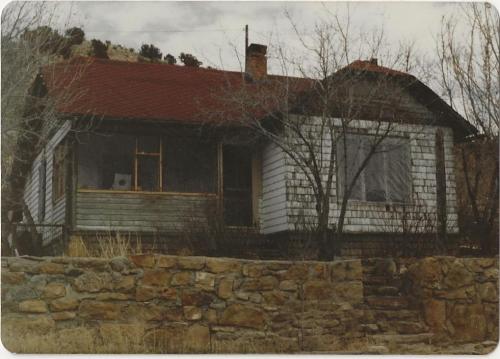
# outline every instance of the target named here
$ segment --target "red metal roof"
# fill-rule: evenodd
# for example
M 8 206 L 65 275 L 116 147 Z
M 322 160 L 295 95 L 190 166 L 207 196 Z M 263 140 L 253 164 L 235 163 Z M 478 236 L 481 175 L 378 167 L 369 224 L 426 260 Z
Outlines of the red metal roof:
M 290 109 L 282 106 L 284 95 L 292 103 L 301 99 L 303 94 L 314 87 L 315 81 L 308 79 L 268 75 L 265 81 L 254 83 L 246 81 L 243 74 L 239 72 L 171 65 L 160 63 L 146 63 L 128 62 L 91 58 L 77 58 L 68 62 L 60 63 L 44 70 L 43 77 L 49 92 L 69 94 L 57 108 L 61 113 L 73 115 L 88 115 L 118 119 L 138 119 L 171 121 L 187 123 L 215 122 L 230 125 L 241 125 L 244 121 L 243 117 L 248 115 L 260 118 L 270 113 Z M 443 101 L 440 97 L 411 75 L 378 65 L 370 61 L 357 60 L 337 72 L 337 74 L 350 70 L 384 74 L 411 80 L 417 97 L 427 93 L 425 103 L 432 104 L 434 111 L 448 114 L 453 120 L 451 125 L 459 125 L 472 132 L 469 124 Z M 234 97 L 233 101 L 227 99 L 234 93 L 242 92 Z M 242 100 L 238 96 L 248 96 Z
M 241 72 L 237 72 L 154 63 L 138 63 L 89 58 L 79 58 L 67 63 L 62 63 L 44 72 L 44 79 L 50 91 L 65 91 L 74 93 L 70 100 L 59 106 L 59 111 L 66 114 L 103 116 L 113 118 L 149 119 L 197 123 L 208 120 L 202 116 L 210 111 L 221 112 L 221 106 L 228 106 L 221 97 L 228 94 L 231 89 L 238 90 L 245 86 L 256 89 L 258 85 L 247 84 Z M 312 83 L 309 79 L 298 79 L 304 88 Z M 268 76 L 269 79 L 282 80 L 286 78 L 278 76 Z

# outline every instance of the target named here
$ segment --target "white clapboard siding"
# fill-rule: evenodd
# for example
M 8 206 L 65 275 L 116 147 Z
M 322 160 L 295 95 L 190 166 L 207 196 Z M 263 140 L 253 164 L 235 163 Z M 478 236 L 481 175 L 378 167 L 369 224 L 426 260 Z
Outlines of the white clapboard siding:
M 264 147 L 262 157 L 262 186 L 263 190 L 262 194 L 261 213 L 261 233 L 266 234 L 282 231 L 287 229 L 286 196 L 286 187 L 285 176 L 286 170 L 284 153 L 279 147 L 271 143 Z
M 52 199 L 53 152 L 55 148 L 66 136 L 70 130 L 71 126 L 71 121 L 65 121 L 59 129 L 54 134 L 47 143 L 44 149 L 37 156 L 33 164 L 25 186 L 24 197 L 35 223 L 56 224 L 65 224 L 65 200 L 64 196 L 54 203 Z M 45 214 L 44 218 L 39 218 L 39 194 L 41 182 L 39 176 L 39 168 L 42 164 L 44 159 L 46 162 L 45 198 Z M 61 230 L 52 230 L 44 229 L 43 236 L 44 245 L 49 243 L 57 236 L 61 234 Z
M 436 183 L 435 140 L 436 130 L 441 129 L 444 134 L 446 181 L 446 196 L 448 223 L 447 223 L 449 234 L 458 232 L 456 197 L 456 189 L 454 173 L 453 142 L 453 132 L 451 128 L 423 125 L 401 124 L 395 127 L 391 135 L 404 136 L 410 139 L 410 157 L 411 161 L 410 174 L 412 184 L 411 203 L 406 206 L 407 213 L 414 211 L 415 213 L 422 210 L 435 217 L 437 210 Z M 386 203 L 350 201 L 346 213 L 344 227 L 345 232 L 396 232 L 401 230 L 402 224 L 387 217 Z M 305 222 L 312 223 L 315 219 L 315 204 L 312 196 L 305 194 L 303 176 L 300 169 L 293 161 L 289 161 L 285 175 L 287 187 L 286 205 L 282 207 L 287 210 L 287 220 L 290 228 L 294 228 L 294 222 L 306 213 L 311 218 L 305 218 Z M 340 205 L 336 197 L 336 180 L 333 185 L 330 213 L 330 220 L 332 225 L 337 222 Z M 373 125 L 366 121 L 353 121 L 350 126 L 369 129 Z M 331 120 L 337 122 L 340 126 L 340 121 L 336 119 Z M 267 188 L 264 184 L 264 194 Z M 401 211 L 401 208 L 395 210 Z

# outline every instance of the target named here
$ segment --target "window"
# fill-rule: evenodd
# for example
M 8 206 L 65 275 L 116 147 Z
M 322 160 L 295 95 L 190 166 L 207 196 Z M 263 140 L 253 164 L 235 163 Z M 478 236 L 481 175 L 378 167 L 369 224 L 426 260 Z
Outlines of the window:
M 408 202 L 410 195 L 410 161 L 409 142 L 407 138 L 387 137 L 379 144 L 355 183 L 352 194 L 349 199 L 373 202 L 391 202 L 404 203 Z M 377 139 L 375 136 L 355 134 L 346 134 L 344 151 L 344 138 L 340 139 L 337 144 L 337 157 L 338 189 L 339 196 L 343 196 L 344 184 L 350 185 L 354 177 L 369 154 Z
M 65 143 L 66 142 L 62 142 L 56 146 L 53 156 L 53 163 L 52 186 L 52 198 L 53 202 L 57 201 L 64 196 L 65 192 L 65 182 L 66 178 L 65 173 L 65 167 L 67 155 L 67 147 Z
M 157 136 L 139 136 L 136 140 L 135 163 L 136 172 L 135 179 L 135 191 L 142 191 L 157 192 L 161 191 L 161 180 L 160 176 L 161 172 L 161 139 Z
M 135 142 L 135 136 L 119 134 L 110 135 L 88 134 L 80 138 L 78 162 L 78 182 L 80 188 L 89 189 L 124 190 L 133 190 L 133 185 Z
M 184 192 L 209 192 L 207 193 L 215 192 L 216 181 L 217 157 L 217 151 L 215 143 L 206 143 L 193 139 L 177 139 L 169 138 L 164 140 L 164 163 L 163 186 L 165 191 Z
M 200 142 L 197 138 L 163 138 L 159 136 L 136 136 L 121 134 L 106 135 L 88 134 L 80 141 L 78 178 L 79 188 L 86 189 L 95 189 L 152 192 L 198 192 L 202 193 L 215 192 L 217 161 L 216 144 Z

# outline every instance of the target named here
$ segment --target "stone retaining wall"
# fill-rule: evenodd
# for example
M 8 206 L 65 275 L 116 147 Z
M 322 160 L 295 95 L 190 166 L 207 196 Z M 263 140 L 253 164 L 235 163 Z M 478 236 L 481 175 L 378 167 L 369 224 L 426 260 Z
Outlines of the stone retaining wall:
M 485 340 L 498 341 L 499 334 L 498 329 L 499 317 L 498 302 L 499 298 L 498 287 L 498 281 L 499 265 L 498 258 L 465 258 L 443 257 L 427 257 L 408 266 L 408 274 L 409 290 L 413 295 L 415 302 L 420 308 L 427 324 L 438 337 L 451 339 L 456 342 L 475 342 Z
M 363 268 L 360 260 L 325 262 L 254 261 L 219 258 L 141 255 L 128 258 L 101 259 L 60 257 L 2 258 L 2 342 L 10 350 L 16 352 L 201 352 L 205 353 L 250 352 L 301 352 L 324 351 L 366 352 L 373 345 L 366 331 L 366 317 L 373 317 L 364 303 L 363 284 Z M 465 341 L 496 339 L 498 335 L 498 260 L 449 260 L 429 258 L 409 265 L 408 272 L 413 280 L 412 290 L 418 293 L 416 306 L 425 303 L 425 315 L 431 325 L 449 337 Z M 469 334 L 457 335 L 461 331 L 469 332 L 464 324 L 479 318 L 486 320 L 481 325 L 481 336 Z M 440 311 L 445 302 L 445 319 Z M 496 315 L 497 322 L 485 319 Z M 460 279 L 466 284 L 454 287 Z

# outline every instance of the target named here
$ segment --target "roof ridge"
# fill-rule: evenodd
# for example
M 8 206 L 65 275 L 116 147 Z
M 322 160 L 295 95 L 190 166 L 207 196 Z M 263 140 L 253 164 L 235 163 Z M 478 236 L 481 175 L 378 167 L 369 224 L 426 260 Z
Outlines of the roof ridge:
M 216 68 L 209 68 L 189 66 L 184 66 L 172 64 L 155 62 L 150 62 L 128 61 L 123 60 L 111 59 L 100 58 L 89 56 L 78 56 L 71 59 L 70 63 L 86 60 L 91 63 L 113 64 L 120 65 L 143 66 L 152 66 L 156 67 L 167 66 L 172 66 L 171 68 L 182 70 L 191 70 L 213 72 L 222 72 L 238 74 L 244 73 L 240 71 L 218 69 Z
M 344 69 L 347 68 L 362 70 L 373 72 L 382 72 L 388 74 L 404 76 L 415 77 L 415 76 L 409 73 L 391 68 L 392 67 L 383 66 L 378 64 L 374 64 L 369 60 L 358 59 L 353 61 L 344 67 Z

